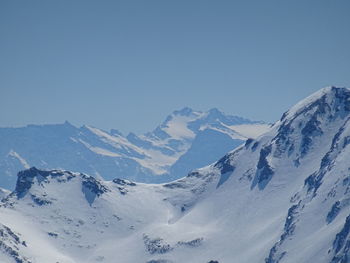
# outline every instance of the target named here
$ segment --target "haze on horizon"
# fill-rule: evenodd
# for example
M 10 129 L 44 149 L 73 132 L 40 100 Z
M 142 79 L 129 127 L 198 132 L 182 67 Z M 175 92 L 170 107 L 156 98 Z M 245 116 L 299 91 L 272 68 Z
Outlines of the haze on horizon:
M 151 130 L 163 120 L 171 111 L 188 106 L 196 110 L 207 110 L 215 106 L 226 113 L 273 123 L 287 109 L 302 98 L 323 87 L 331 85 L 350 87 L 349 63 L 350 59 L 349 9 L 350 2 L 345 0 L 280 1 L 120 1 L 14 1 L 6 0 L 0 2 L 0 127 L 20 126 L 28 124 L 61 123 L 67 120 L 76 125 L 88 124 L 108 130 L 114 128 L 126 133 L 130 131 L 139 133 Z

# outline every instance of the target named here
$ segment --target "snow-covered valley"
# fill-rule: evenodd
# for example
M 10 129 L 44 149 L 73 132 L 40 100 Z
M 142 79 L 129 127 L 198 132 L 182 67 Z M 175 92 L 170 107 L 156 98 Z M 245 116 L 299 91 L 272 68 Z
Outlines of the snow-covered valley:
M 30 168 L 19 173 L 15 190 L 11 193 L 4 192 L 0 208 L 0 262 L 44 263 L 49 262 L 72 263 L 90 262 L 173 263 L 183 262 L 204 263 L 256 262 L 275 263 L 308 262 L 333 263 L 348 262 L 350 254 L 350 164 L 350 89 L 330 87 L 321 90 L 305 99 L 290 109 L 265 133 L 255 138 L 250 138 L 214 163 L 191 172 L 185 177 L 168 183 L 158 184 L 137 183 L 121 179 L 105 180 L 84 174 L 61 170 L 45 170 Z M 171 138 L 190 138 L 193 133 L 172 130 Z M 243 131 L 246 127 L 242 126 L 236 132 Z M 162 131 L 171 132 L 164 127 Z

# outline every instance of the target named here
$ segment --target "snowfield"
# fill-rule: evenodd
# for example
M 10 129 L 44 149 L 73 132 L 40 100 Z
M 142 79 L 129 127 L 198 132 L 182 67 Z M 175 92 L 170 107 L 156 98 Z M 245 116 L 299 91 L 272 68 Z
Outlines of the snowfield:
M 53 262 L 67 263 L 94 262 L 116 262 L 173 263 L 182 262 L 205 263 L 212 262 L 229 263 L 233 262 L 246 263 L 297 263 L 309 262 L 328 263 L 344 263 L 349 261 L 350 235 L 350 147 L 350 89 L 330 87 L 321 90 L 300 102 L 289 111 L 264 134 L 254 139 L 250 139 L 211 165 L 190 172 L 186 177 L 164 184 L 143 184 L 120 179 L 104 181 L 85 174 L 59 170 L 46 171 L 32 168 L 19 172 L 16 188 L 12 193 L 3 195 L 0 210 L 0 262 L 40 263 Z M 176 132 L 176 136 L 186 138 L 192 134 Z
M 138 136 L 132 133 L 125 136 L 115 129 L 109 132 L 87 125 L 78 128 L 69 123 L 50 125 L 30 125 L 19 128 L 0 128 L 0 187 L 14 190 L 18 171 L 34 166 L 41 169 L 59 169 L 82 172 L 109 180 L 117 177 L 140 182 L 154 183 L 167 182 L 181 178 L 191 170 L 202 167 L 215 161 L 227 152 L 241 144 L 248 138 L 263 134 L 270 125 L 234 116 L 227 115 L 216 109 L 212 109 L 206 112 L 195 111 L 189 108 L 184 108 L 169 115 L 164 122 L 151 132 Z

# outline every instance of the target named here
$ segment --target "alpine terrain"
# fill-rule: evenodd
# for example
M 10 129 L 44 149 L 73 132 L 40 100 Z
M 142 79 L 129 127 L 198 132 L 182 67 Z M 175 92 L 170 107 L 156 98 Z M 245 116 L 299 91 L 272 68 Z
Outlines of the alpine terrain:
M 215 108 L 206 112 L 194 111 L 188 107 L 170 114 L 165 121 L 153 131 L 140 136 L 131 133 L 125 137 L 117 130 L 106 131 L 86 125 L 78 128 L 67 122 L 63 124 L 49 125 L 30 125 L 20 128 L 0 128 L 0 187 L 14 190 L 18 171 L 34 166 L 43 169 L 62 169 L 87 173 L 99 178 L 110 180 L 119 177 L 135 181 L 156 183 L 169 181 L 180 178 L 191 170 L 210 164 L 229 151 L 241 144 L 248 138 L 254 138 L 268 130 L 270 125 L 234 116 L 226 115 Z
M 190 172 L 187 176 L 169 183 L 157 184 L 135 183 L 129 180 L 117 179 L 107 181 L 85 174 L 61 170 L 42 170 L 33 167 L 18 173 L 15 191 L 3 195 L 0 210 L 0 262 L 42 263 L 53 262 L 66 263 L 99 262 L 178 263 L 182 262 L 201 263 L 232 263 L 301 263 L 305 262 L 332 263 L 349 262 L 350 250 L 350 89 L 330 87 L 321 90 L 305 99 L 290 109 L 264 134 L 255 139 L 247 139 L 244 144 L 236 148 L 211 165 Z M 169 125 L 150 135 L 139 138 L 142 143 L 157 141 L 164 132 L 181 142 L 194 136 L 190 131 L 168 134 Z M 188 118 L 186 113 L 180 113 L 181 118 Z M 111 136 L 104 133 L 98 135 L 107 138 Z M 85 128 L 96 134 L 96 130 Z M 216 131 L 216 127 L 211 127 L 211 131 Z

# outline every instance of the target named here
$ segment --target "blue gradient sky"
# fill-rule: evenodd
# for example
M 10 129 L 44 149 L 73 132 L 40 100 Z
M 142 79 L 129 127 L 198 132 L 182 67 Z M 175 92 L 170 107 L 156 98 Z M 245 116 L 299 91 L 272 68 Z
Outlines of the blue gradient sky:
M 184 106 L 202 110 L 217 107 L 227 113 L 274 122 L 288 108 L 302 98 L 327 85 L 350 86 L 350 0 L 242 1 L 169 1 L 165 0 L 155 1 L 63 1 L 28 1 L 2 0 L 0 4 L 0 126 L 17 126 L 32 123 L 58 123 L 67 120 L 76 125 L 89 124 L 105 129 L 116 128 L 124 132 L 133 131 L 138 133 L 153 129 L 169 113 Z

